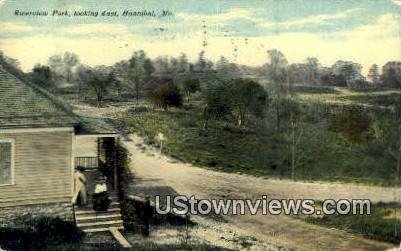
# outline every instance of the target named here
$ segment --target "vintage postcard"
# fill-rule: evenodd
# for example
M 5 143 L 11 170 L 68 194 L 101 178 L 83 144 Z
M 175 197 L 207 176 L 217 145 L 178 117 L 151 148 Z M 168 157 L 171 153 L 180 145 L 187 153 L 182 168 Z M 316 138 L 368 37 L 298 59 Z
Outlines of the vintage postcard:
M 372 250 L 401 251 L 401 0 L 146 0 L 38 0 L 34 1 L 0 0 L 0 250 L 264 250 L 277 251 L 302 250 Z

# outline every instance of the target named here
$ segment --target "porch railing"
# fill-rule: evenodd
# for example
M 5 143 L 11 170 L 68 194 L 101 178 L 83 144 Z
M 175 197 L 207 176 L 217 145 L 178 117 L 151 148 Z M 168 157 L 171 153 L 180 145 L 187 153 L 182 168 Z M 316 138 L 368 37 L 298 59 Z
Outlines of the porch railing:
M 99 168 L 99 161 L 97 157 L 75 157 L 75 168 L 79 167 L 87 169 L 94 169 Z

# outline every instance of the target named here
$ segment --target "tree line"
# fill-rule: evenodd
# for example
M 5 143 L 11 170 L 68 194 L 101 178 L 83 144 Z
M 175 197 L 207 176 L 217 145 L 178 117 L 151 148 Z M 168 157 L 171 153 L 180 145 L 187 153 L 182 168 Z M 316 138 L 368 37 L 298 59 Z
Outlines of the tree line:
M 143 50 L 135 51 L 129 59 L 120 61 L 110 66 L 89 66 L 80 62 L 79 56 L 71 52 L 66 52 L 62 55 L 54 55 L 49 58 L 47 64 L 36 64 L 31 71 L 25 74 L 19 69 L 17 60 L 8 57 L 0 52 L 0 63 L 11 72 L 50 90 L 57 89 L 61 83 L 72 83 L 81 96 L 92 95 L 100 106 L 106 96 L 112 94 L 118 97 L 125 95 L 133 95 L 137 103 L 144 96 L 151 97 L 155 103 L 166 108 L 170 103 L 175 104 L 180 98 L 189 101 L 191 94 L 200 90 L 200 85 L 211 80 L 220 80 L 250 79 L 263 84 L 309 85 L 343 87 L 359 91 L 382 88 L 401 88 L 401 62 L 388 62 L 382 68 L 380 73 L 379 66 L 375 64 L 371 66 L 366 77 L 362 73 L 362 66 L 356 62 L 339 60 L 331 66 L 323 66 L 316 57 L 308 57 L 305 62 L 289 64 L 284 54 L 280 50 L 273 49 L 267 51 L 266 63 L 262 66 L 254 67 L 242 65 L 232 62 L 223 56 L 216 62 L 213 62 L 206 57 L 204 51 L 200 52 L 198 58 L 195 62 L 189 62 L 187 55 L 183 53 L 177 57 L 161 56 L 153 59 L 149 58 Z M 181 97 L 176 100 L 168 100 L 178 95 L 168 95 L 175 92 L 186 97 Z M 163 101 L 159 98 L 168 99 Z

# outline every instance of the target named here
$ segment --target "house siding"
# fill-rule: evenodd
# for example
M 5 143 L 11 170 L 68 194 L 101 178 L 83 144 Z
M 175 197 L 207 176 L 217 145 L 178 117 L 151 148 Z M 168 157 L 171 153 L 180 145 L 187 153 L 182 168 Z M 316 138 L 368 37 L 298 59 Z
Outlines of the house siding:
M 72 157 L 73 131 L 71 127 L 64 130 L 59 130 L 43 129 L 43 131 L 28 131 L 14 132 L 0 131 L 0 139 L 6 139 L 14 141 L 14 180 L 13 185 L 0 186 L 0 208 L 17 206 L 41 204 L 54 203 L 70 203 L 72 196 Z
M 75 157 L 98 157 L 98 138 L 95 136 L 91 137 L 83 136 L 85 137 L 80 136 L 76 136 L 75 141 L 74 153 L 73 153 Z
M 22 217 L 33 217 L 31 218 L 40 217 L 58 217 L 63 220 L 73 222 L 74 220 L 74 216 L 72 207 L 71 203 L 66 203 L 60 202 L 62 203 L 53 203 L 43 204 L 27 205 L 6 207 L 2 207 L 0 211 L 0 226 L 11 226 Z

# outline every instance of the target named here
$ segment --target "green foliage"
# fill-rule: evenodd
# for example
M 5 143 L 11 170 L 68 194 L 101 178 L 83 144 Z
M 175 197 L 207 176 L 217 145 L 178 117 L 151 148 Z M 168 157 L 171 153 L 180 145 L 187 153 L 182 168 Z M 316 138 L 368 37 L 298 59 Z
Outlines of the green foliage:
M 20 64 L 18 60 L 7 56 L 8 55 L 5 55 L 3 51 L 0 50 L 0 67 L 2 67 L 8 72 L 12 74 L 18 78 L 22 80 L 26 80 L 27 78 L 26 74 L 20 69 Z
M 383 67 L 381 79 L 383 85 L 387 87 L 401 87 L 401 62 L 397 61 L 399 62 L 390 62 L 386 63 Z
M 228 95 L 227 95 L 229 87 L 223 83 L 217 81 L 208 83 L 206 88 L 204 88 L 203 93 L 203 100 L 204 104 L 203 111 L 204 129 L 206 129 L 208 121 L 212 119 L 216 120 L 217 119 L 223 119 L 230 114 L 231 107 L 230 106 L 230 101 Z
M 236 80 L 234 81 L 216 81 L 209 83 L 205 89 L 203 96 L 205 106 L 203 115 L 205 121 L 212 119 L 223 119 L 229 115 L 233 117 L 238 125 L 242 126 L 246 121 L 249 116 L 253 116 L 257 118 L 262 118 L 266 110 L 268 99 L 267 93 L 263 87 L 256 82 L 249 80 Z
M 305 93 L 316 94 L 327 93 L 331 93 L 335 94 L 340 92 L 336 90 L 332 87 L 328 86 L 322 86 L 304 85 L 296 85 L 294 86 L 293 87 L 293 91 L 297 93 Z
M 363 79 L 352 79 L 347 82 L 347 85 L 350 90 L 357 91 L 364 91 L 369 89 L 370 87 L 368 82 Z
M 225 95 L 229 95 L 230 99 L 230 103 L 231 109 L 234 115 L 237 119 L 238 125 L 242 126 L 247 116 L 252 115 L 258 118 L 262 118 L 266 110 L 267 100 L 267 93 L 263 87 L 259 84 L 251 80 L 237 80 L 231 85 L 229 92 Z
M 273 90 L 269 90 L 271 102 L 265 118 L 259 119 L 260 123 L 250 124 L 240 127 L 228 119 L 221 119 L 221 116 L 227 116 L 227 95 L 218 95 L 219 90 L 224 93 L 224 86 L 216 85 L 211 88 L 207 88 L 204 92 L 209 90 L 213 94 L 205 97 L 214 98 L 215 116 L 220 115 L 218 119 L 210 118 L 208 131 L 202 130 L 204 120 L 203 107 L 198 107 L 184 111 L 180 110 L 167 113 L 149 110 L 135 110 L 123 115 L 122 119 L 127 127 L 152 140 L 158 132 L 162 132 L 167 138 L 164 147 L 166 153 L 185 162 L 229 172 L 243 172 L 255 175 L 289 178 L 291 174 L 292 157 L 291 153 L 292 145 L 295 144 L 295 178 L 303 180 L 325 180 L 370 183 L 388 185 L 395 184 L 394 178 L 396 162 L 388 153 L 388 147 L 394 136 L 385 136 L 394 131 L 395 121 L 391 114 L 385 114 L 381 111 L 367 110 L 359 115 L 360 110 L 351 111 L 338 109 L 338 107 L 320 103 L 305 104 L 293 99 L 277 96 Z M 278 129 L 273 125 L 280 119 L 280 125 Z M 353 131 L 351 124 L 357 125 L 358 131 Z
M 381 241 L 391 242 L 398 245 L 401 238 L 401 220 L 395 215 L 393 213 L 400 210 L 400 205 L 395 203 L 386 204 L 380 203 L 371 207 L 371 215 L 337 215 L 339 214 L 331 215 L 326 215 L 321 218 L 307 217 L 305 220 L 310 223 L 321 225 L 326 227 L 335 228 L 351 232 L 357 234 L 361 234 L 365 237 Z
M 108 83 L 102 79 L 97 77 L 95 77 L 87 83 L 87 85 L 88 91 L 93 93 L 96 95 L 96 99 L 98 106 L 100 106 L 104 98 L 105 94 L 107 94 L 108 90 Z
M 36 218 L 31 218 L 25 217 L 17 220 L 14 226 L 6 228 L 0 228 L 0 247 L 11 250 L 32 250 L 45 249 L 46 247 L 64 244 L 75 244 L 80 242 L 84 234 L 71 222 L 64 221 L 59 218 L 42 217 Z
M 189 102 L 189 98 L 191 94 L 193 94 L 201 90 L 200 82 L 199 79 L 188 79 L 186 80 L 185 80 L 182 87 L 184 92 L 187 97 L 187 101 Z
M 330 117 L 329 124 L 329 129 L 335 132 L 342 133 L 349 142 L 353 144 L 361 143 L 365 141 L 366 142 L 367 138 L 371 124 L 370 119 L 367 115 L 365 110 L 359 107 L 355 106 L 342 106 L 333 109 L 334 111 Z
M 151 94 L 151 99 L 154 105 L 160 107 L 167 111 L 168 107 L 181 107 L 183 103 L 182 96 L 178 87 L 172 81 L 168 81 L 170 82 L 160 84 L 155 87 Z
M 134 85 L 135 93 L 137 102 L 139 101 L 140 93 L 144 84 L 145 81 L 149 80 L 151 76 L 155 69 L 154 68 L 151 60 L 148 58 L 143 50 L 138 50 L 140 51 L 135 51 L 129 61 L 129 67 L 128 74 L 131 80 L 133 81 Z
M 54 82 L 51 70 L 48 66 L 35 65 L 30 76 L 31 81 L 36 84 L 43 87 L 48 88 L 53 88 Z
M 267 73 L 270 79 L 274 83 L 282 83 L 286 82 L 287 78 L 287 69 L 286 69 L 288 62 L 283 53 L 282 52 L 275 49 L 267 51 L 269 59 L 269 64 L 268 71 Z

